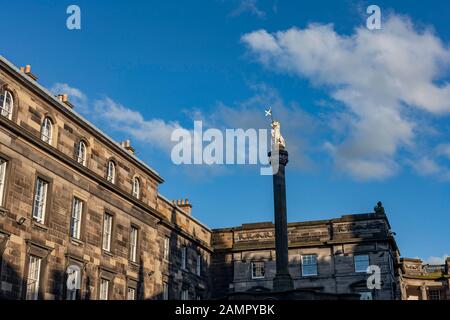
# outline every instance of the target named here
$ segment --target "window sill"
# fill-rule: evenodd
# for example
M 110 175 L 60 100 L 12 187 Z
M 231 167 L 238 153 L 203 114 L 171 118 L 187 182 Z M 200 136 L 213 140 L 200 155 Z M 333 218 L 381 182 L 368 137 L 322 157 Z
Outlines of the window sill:
M 137 262 L 136 262 L 129 260 L 129 263 L 130 265 L 135 267 L 138 268 L 140 267 L 140 264 Z
M 41 231 L 48 232 L 48 227 L 41 223 L 34 220 L 32 222 L 32 226 L 37 229 Z
M 112 257 L 114 257 L 114 254 L 111 252 L 104 249 L 102 249 L 102 253 L 105 255 Z
M 84 242 L 79 239 L 71 237 L 70 240 L 71 243 L 77 246 L 81 246 L 84 245 Z
M 9 210 L 4 207 L 0 206 L 0 216 L 6 216 L 9 212 Z

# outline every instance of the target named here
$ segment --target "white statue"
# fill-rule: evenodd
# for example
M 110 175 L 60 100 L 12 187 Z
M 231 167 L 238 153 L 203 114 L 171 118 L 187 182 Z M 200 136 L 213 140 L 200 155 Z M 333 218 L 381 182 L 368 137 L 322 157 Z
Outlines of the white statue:
M 272 144 L 272 148 L 276 145 L 278 145 L 278 148 L 284 149 L 286 148 L 285 141 L 281 134 L 280 130 L 280 124 L 278 121 L 272 120 L 271 126 Z

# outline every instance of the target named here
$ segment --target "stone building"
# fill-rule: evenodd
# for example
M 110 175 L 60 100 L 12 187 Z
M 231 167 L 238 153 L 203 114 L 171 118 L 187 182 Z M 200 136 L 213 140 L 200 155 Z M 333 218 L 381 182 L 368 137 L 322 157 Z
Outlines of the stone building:
M 271 290 L 275 269 L 274 226 L 270 223 L 248 224 L 233 228 L 211 230 L 192 216 L 190 203 L 186 200 L 169 201 L 157 192 L 163 180 L 159 174 L 136 157 L 129 141 L 117 143 L 80 116 L 66 95 L 54 96 L 39 84 L 30 67 L 19 69 L 0 56 L 0 298 L 7 299 L 189 299 L 222 298 L 241 292 L 259 292 Z M 290 270 L 296 288 L 325 295 L 358 293 L 365 299 L 397 299 L 399 294 L 396 266 L 399 252 L 387 218 L 380 204 L 373 213 L 347 216 L 330 220 L 289 223 L 289 250 Z M 368 290 L 366 269 L 370 264 L 380 267 L 381 290 Z
M 399 298 L 397 264 L 399 257 L 399 252 L 384 210 L 378 210 L 374 213 L 342 216 L 336 219 L 317 221 L 288 223 L 289 253 L 289 270 L 294 282 L 294 288 L 325 294 L 342 294 L 359 293 L 361 299 L 382 299 L 387 300 Z M 238 227 L 213 230 L 212 243 L 214 250 L 211 268 L 211 274 L 213 286 L 212 295 L 218 297 L 245 292 L 262 292 L 271 290 L 276 267 L 275 258 L 274 224 L 268 223 L 245 224 Z M 381 289 L 368 289 L 367 280 L 370 275 L 366 271 L 371 264 L 380 268 Z
M 400 273 L 401 295 L 403 300 L 450 300 L 450 257 L 448 257 L 443 265 L 436 265 L 424 264 L 422 260 L 418 259 L 401 258 Z
M 129 142 L 118 144 L 76 113 L 66 95 L 55 97 L 38 83 L 29 66 L 19 69 L 0 56 L 0 296 L 5 299 L 190 299 L 209 297 L 208 267 L 211 255 L 210 230 L 191 216 L 191 206 L 186 200 L 170 202 L 158 193 L 158 187 L 163 181 L 159 174 L 136 157 Z

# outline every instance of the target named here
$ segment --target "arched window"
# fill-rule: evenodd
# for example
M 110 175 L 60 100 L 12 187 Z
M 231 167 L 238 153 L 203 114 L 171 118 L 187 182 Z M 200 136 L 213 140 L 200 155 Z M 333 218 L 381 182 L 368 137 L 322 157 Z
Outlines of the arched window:
M 136 176 L 133 180 L 133 188 L 132 192 L 134 197 L 138 199 L 140 198 L 140 182 L 138 178 Z
M 52 129 L 53 124 L 50 118 L 46 117 L 43 122 L 41 128 L 41 140 L 49 144 L 53 143 L 52 142 Z
M 84 167 L 86 164 L 86 144 L 82 141 L 80 141 L 78 146 L 77 155 L 77 159 L 78 163 L 82 164 Z
M 5 90 L 4 91 L 0 96 L 0 113 L 2 116 L 7 118 L 11 120 L 12 116 L 13 108 L 13 99 L 12 95 L 9 91 Z
M 108 163 L 107 180 L 112 183 L 115 183 L 116 171 L 115 163 L 114 162 L 110 160 Z

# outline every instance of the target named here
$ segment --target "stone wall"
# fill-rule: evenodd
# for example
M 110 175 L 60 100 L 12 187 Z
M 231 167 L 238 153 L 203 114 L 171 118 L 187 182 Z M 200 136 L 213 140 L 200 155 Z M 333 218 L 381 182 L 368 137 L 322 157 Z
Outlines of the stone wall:
M 180 298 L 181 290 L 189 290 L 189 298 L 209 296 L 210 233 L 208 228 L 193 218 L 190 213 L 158 194 L 158 184 L 164 182 L 157 173 L 72 111 L 71 107 L 49 96 L 46 91 L 24 74 L 13 68 L 2 58 L 0 62 L 0 86 L 14 94 L 14 110 L 12 121 L 0 116 L 0 156 L 7 161 L 5 200 L 0 209 L 0 297 L 11 299 L 21 299 L 25 297 L 26 282 L 30 254 L 42 258 L 39 299 L 66 299 L 66 268 L 70 265 L 80 266 L 82 277 L 79 299 L 97 299 L 99 295 L 99 284 L 101 277 L 111 281 L 109 299 L 125 299 L 128 288 L 134 288 L 139 299 L 162 299 L 163 282 L 169 284 L 169 298 Z M 45 223 L 39 223 L 31 217 L 37 176 L 49 182 Z M 74 195 L 83 201 L 81 236 L 78 240 L 70 237 L 70 219 Z M 113 215 L 112 247 L 109 252 L 102 249 L 103 218 L 106 213 Z M 50 145 L 40 140 L 40 127 L 44 117 L 51 117 L 53 124 L 53 140 Z M 130 231 L 132 226 L 138 229 L 138 246 L 136 263 L 130 260 Z M 76 162 L 75 150 L 81 138 L 87 145 L 87 163 L 84 167 Z M 106 170 L 109 159 L 116 163 L 116 184 L 108 183 Z M 132 180 L 138 176 L 142 185 L 139 200 L 132 196 Z M 170 260 L 165 262 L 163 256 L 164 236 L 170 237 Z M 187 247 L 187 270 L 181 268 L 181 247 Z M 201 255 L 201 274 L 196 274 L 197 255 Z

